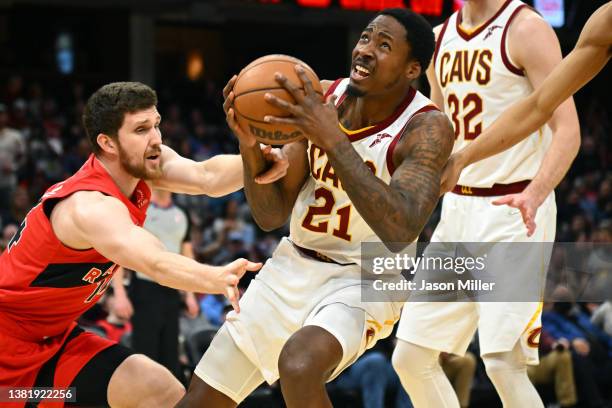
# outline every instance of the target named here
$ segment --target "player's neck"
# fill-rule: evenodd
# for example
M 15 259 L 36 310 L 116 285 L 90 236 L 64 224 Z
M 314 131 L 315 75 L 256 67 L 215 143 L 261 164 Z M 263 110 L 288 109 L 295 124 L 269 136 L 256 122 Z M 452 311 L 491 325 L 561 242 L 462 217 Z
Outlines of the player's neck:
M 506 0 L 470 0 L 466 2 L 461 10 L 461 26 L 467 29 L 475 28 L 483 24 L 495 15 L 495 14 L 502 6 Z
M 106 170 L 115 183 L 126 197 L 130 198 L 134 191 L 140 180 L 127 173 L 122 167 L 118 159 L 117 160 L 113 160 L 100 156 L 97 158 L 101 164 Z
M 343 115 L 343 122 L 350 130 L 354 130 L 365 127 L 375 125 L 385 120 L 393 114 L 406 97 L 410 87 L 408 86 L 383 95 L 369 95 L 354 98 L 346 115 Z

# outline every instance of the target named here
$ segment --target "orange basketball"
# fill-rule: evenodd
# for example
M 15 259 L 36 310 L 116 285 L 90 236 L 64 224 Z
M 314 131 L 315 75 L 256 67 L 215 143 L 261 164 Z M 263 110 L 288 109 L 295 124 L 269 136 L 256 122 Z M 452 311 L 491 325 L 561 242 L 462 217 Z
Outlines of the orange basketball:
M 314 90 L 323 98 L 322 89 L 318 77 L 310 67 L 299 59 L 290 56 L 275 54 L 259 58 L 247 65 L 240 73 L 234 85 L 233 91 L 235 96 L 233 106 L 236 116 L 236 120 L 243 130 L 251 134 L 259 141 L 266 144 L 277 145 L 289 143 L 301 139 L 303 135 L 302 131 L 294 126 L 278 124 L 272 124 L 264 122 L 264 116 L 269 115 L 280 117 L 290 117 L 289 113 L 270 104 L 264 98 L 265 93 L 270 93 L 291 103 L 295 103 L 294 97 L 274 79 L 274 72 L 280 72 L 290 81 L 299 86 L 303 86 L 295 70 L 295 65 L 300 63 L 305 69 L 306 75 L 312 82 Z

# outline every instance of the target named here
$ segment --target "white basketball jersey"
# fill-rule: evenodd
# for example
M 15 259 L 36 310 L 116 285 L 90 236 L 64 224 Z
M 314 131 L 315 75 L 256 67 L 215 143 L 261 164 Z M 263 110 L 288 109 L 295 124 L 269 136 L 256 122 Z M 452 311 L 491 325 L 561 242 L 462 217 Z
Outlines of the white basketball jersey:
M 453 152 L 460 150 L 477 137 L 502 113 L 514 103 L 530 94 L 533 88 L 521 69 L 512 62 L 508 54 L 507 35 L 508 28 L 512 20 L 521 9 L 528 6 L 517 0 L 507 0 L 493 17 L 473 31 L 469 32 L 461 28 L 461 10 L 453 14 L 444 24 L 439 35 L 433 60 L 436 77 L 444 98 L 444 109 L 454 126 L 456 139 Z M 533 179 L 537 172 L 553 135 L 547 125 L 508 150 L 467 167 L 463 170 L 458 184 L 473 187 L 490 187 L 496 183 L 504 184 Z
M 313 250 L 341 263 L 355 263 L 360 264 L 361 242 L 380 242 L 379 238 L 363 219 L 352 204 L 339 179 L 335 174 L 324 151 L 317 146 L 309 142 L 308 148 L 310 175 L 301 190 L 293 209 L 290 226 L 290 239 L 299 246 Z M 407 96 L 394 113 L 384 121 L 374 126 L 347 135 L 356 151 L 377 177 L 389 185 L 394 169 L 392 158 L 393 150 L 408 122 L 419 113 L 437 109 L 431 101 L 412 87 Z M 332 93 L 338 97 L 336 104 L 340 105 L 346 97 L 345 91 L 350 79 L 337 80 L 330 88 L 328 94 Z

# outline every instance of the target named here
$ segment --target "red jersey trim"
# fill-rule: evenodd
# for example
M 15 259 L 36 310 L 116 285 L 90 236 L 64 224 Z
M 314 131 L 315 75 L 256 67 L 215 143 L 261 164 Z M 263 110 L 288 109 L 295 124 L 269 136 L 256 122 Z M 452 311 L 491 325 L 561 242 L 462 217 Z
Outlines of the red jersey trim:
M 377 133 L 386 128 L 397 119 L 410 104 L 414 98 L 416 94 L 416 90 L 413 88 L 411 86 L 405 98 L 391 115 L 381 122 L 378 123 L 372 127 L 359 132 L 347 135 L 348 139 L 352 142 L 354 142 Z M 344 101 L 346 93 L 341 96 L 340 101 Z
M 397 144 L 411 120 L 417 115 L 426 112 L 436 110 L 440 110 L 434 105 L 427 105 L 414 113 L 408 120 L 404 126 L 393 139 L 388 148 L 386 156 L 386 162 L 389 173 L 391 177 L 396 169 L 393 160 L 393 154 Z
M 438 36 L 438 38 L 435 45 L 435 49 L 433 57 L 432 63 L 434 66 L 434 73 L 435 71 L 435 62 L 437 59 L 438 53 L 446 30 L 450 20 L 450 18 L 448 18 L 443 24 L 443 25 Z
M 491 24 L 494 20 L 498 18 L 501 13 L 505 10 L 512 0 L 507 0 L 494 15 L 483 24 L 475 30 L 470 33 L 465 31 L 461 28 L 462 16 L 462 10 L 459 10 L 456 20 L 456 29 L 458 33 L 464 40 L 468 41 L 475 37 L 479 34 Z
M 517 67 L 511 62 L 509 57 L 507 53 L 506 44 L 506 40 L 507 32 L 511 23 L 518 13 L 524 8 L 529 7 L 524 4 L 515 9 L 509 18 L 504 28 L 501 39 L 501 55 L 504 66 L 511 72 L 517 75 L 521 76 L 525 76 L 524 70 Z
M 342 80 L 344 78 L 342 78 L 335 80 L 330 86 L 326 92 L 324 96 L 324 99 L 328 99 L 326 98 L 333 93 Z

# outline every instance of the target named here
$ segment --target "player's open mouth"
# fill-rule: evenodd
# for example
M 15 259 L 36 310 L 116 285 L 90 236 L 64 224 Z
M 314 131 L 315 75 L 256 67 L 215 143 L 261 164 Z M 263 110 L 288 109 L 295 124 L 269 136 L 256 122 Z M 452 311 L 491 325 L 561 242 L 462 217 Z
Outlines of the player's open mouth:
M 145 158 L 148 160 L 155 161 L 161 156 L 158 154 L 154 154 L 156 155 L 150 155 Z
M 371 73 L 370 69 L 367 68 L 362 65 L 356 63 L 353 67 L 351 74 L 351 78 L 358 81 L 369 77 Z

